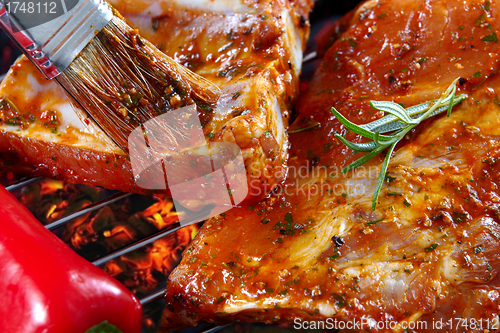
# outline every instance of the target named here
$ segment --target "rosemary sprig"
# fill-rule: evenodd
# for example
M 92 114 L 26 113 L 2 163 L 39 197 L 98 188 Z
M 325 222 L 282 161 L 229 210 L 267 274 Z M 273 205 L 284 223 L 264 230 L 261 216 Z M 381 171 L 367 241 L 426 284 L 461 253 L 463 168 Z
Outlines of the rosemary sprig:
M 372 198 L 372 209 L 375 211 L 380 191 L 385 180 L 390 159 L 395 147 L 405 136 L 409 132 L 424 120 L 446 111 L 448 116 L 450 115 L 453 107 L 469 97 L 464 94 L 456 97 L 456 88 L 457 78 L 448 88 L 440 99 L 428 102 L 404 109 L 401 105 L 392 102 L 384 101 L 370 101 L 370 107 L 390 114 L 369 124 L 357 125 L 351 122 L 332 107 L 332 111 L 335 116 L 348 130 L 367 138 L 373 141 L 366 143 L 356 143 L 348 141 L 342 136 L 336 133 L 335 136 L 348 147 L 355 152 L 366 152 L 367 154 L 352 163 L 341 170 L 342 174 L 351 171 L 364 164 L 388 148 L 387 154 L 383 162 L 381 170 L 378 179 L 375 191 Z M 383 135 L 380 133 L 387 133 L 392 132 L 390 135 Z

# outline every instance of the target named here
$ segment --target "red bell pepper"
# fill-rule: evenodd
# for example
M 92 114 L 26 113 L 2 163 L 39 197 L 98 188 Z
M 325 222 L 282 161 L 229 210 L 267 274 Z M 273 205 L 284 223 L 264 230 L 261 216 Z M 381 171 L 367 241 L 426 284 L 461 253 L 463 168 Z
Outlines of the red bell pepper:
M 42 226 L 26 208 L 0 185 L 0 332 L 19 333 L 83 333 L 93 326 L 105 321 L 119 328 L 124 333 L 141 333 L 142 308 L 135 296 L 120 283 L 78 255 L 58 238 Z

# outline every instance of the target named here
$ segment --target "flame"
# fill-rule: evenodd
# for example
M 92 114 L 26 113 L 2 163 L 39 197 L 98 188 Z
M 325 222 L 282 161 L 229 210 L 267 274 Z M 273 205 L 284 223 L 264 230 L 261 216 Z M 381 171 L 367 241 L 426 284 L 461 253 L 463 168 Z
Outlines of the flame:
M 189 226 L 177 232 L 175 238 L 164 238 L 159 240 L 154 243 L 150 253 L 152 260 L 152 268 L 157 271 L 167 274 L 171 271 L 180 260 L 181 258 L 180 254 L 189 243 L 191 240 L 191 230 L 198 229 L 191 226 Z
M 54 205 L 50 206 L 50 208 L 46 215 L 46 218 L 49 219 L 55 211 L 57 209 L 57 205 L 53 204 Z
M 154 204 L 141 213 L 150 220 L 157 228 L 159 230 L 169 226 L 178 221 L 178 213 L 173 210 L 174 206 L 173 202 L 169 199 L 160 199 L 160 201 Z
M 52 180 L 46 180 L 41 183 L 41 188 L 40 193 L 42 196 L 54 193 L 55 192 L 64 188 L 64 184 L 62 181 Z
M 118 227 L 114 227 L 111 231 L 104 231 L 103 233 L 104 237 L 109 238 L 113 237 L 117 238 L 121 238 L 124 241 L 130 241 L 134 240 L 134 236 L 133 232 L 124 226 L 116 226 Z
M 108 263 L 108 264 L 106 268 L 108 273 L 109 274 L 113 276 L 116 276 L 122 272 L 122 270 L 116 263 L 112 262 Z

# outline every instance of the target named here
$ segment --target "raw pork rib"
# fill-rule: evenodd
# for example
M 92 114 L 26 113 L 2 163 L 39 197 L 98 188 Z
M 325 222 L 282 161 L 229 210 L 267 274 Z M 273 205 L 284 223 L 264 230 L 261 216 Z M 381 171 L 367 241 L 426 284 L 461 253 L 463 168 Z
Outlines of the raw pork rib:
M 286 131 L 290 107 L 298 91 L 298 78 L 302 63 L 302 53 L 309 30 L 307 18 L 313 0 L 296 1 L 280 0 L 272 2 L 262 1 L 193 0 L 189 1 L 126 1 L 116 0 L 111 2 L 142 35 L 174 59 L 218 85 L 223 92 L 211 120 L 203 129 L 208 140 L 235 143 L 241 148 L 247 171 L 250 188 L 247 199 L 262 198 L 283 179 L 283 167 L 286 163 L 288 142 Z M 23 56 L 12 68 L 0 87 L 0 149 L 2 160 L 0 164 L 15 170 L 65 180 L 70 182 L 91 184 L 129 192 L 142 192 L 135 184 L 128 156 L 118 148 L 98 129 L 81 121 L 62 90 L 56 83 L 45 80 Z
M 204 321 L 220 323 L 239 321 L 272 323 L 335 318 L 346 325 L 355 321 L 365 323 L 360 332 L 483 332 L 498 330 L 500 306 L 500 174 L 499 36 L 500 2 L 487 0 L 472 2 L 453 0 L 373 0 L 363 3 L 348 19 L 348 24 L 336 38 L 298 104 L 299 116 L 295 124 L 321 123 L 320 128 L 290 135 L 289 177 L 284 188 L 259 204 L 234 209 L 205 223 L 191 247 L 185 251 L 182 262 L 169 278 L 163 328 L 167 331 Z M 370 207 L 383 155 L 347 175 L 338 171 L 362 155 L 354 154 L 333 136 L 345 130 L 329 110 L 333 106 L 354 123 L 368 123 L 384 115 L 369 106 L 369 100 L 388 100 L 410 106 L 438 98 L 457 77 L 461 77 L 458 91 L 470 96 L 454 109 L 449 119 L 444 115 L 429 120 L 417 127 L 396 149 L 375 212 Z M 347 140 L 360 141 L 353 133 L 346 133 Z

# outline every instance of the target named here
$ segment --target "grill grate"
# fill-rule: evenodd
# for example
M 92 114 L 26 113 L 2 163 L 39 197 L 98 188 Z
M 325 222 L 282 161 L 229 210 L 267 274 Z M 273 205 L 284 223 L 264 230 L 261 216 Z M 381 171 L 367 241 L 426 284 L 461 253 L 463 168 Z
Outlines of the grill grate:
M 124 199 L 132 195 L 131 193 L 117 193 L 83 208 L 76 212 L 44 226 L 51 231 L 71 221 L 76 218 L 99 209 L 119 200 Z M 100 266 L 111 260 L 135 250 L 143 246 L 147 245 L 160 238 L 168 235 L 180 229 L 180 226 L 176 226 L 167 230 L 162 230 L 155 234 L 137 241 L 121 249 L 112 252 L 92 262 L 95 266 Z M 42 177 L 35 177 L 37 178 L 28 179 L 6 187 L 9 192 L 13 192 L 25 186 L 42 179 Z M 165 288 L 153 294 L 140 299 L 141 304 L 146 304 L 160 298 L 160 296 L 154 297 L 157 294 L 165 293 Z
M 97 266 L 101 266 L 114 259 L 127 254 L 175 232 L 182 228 L 181 224 L 177 223 L 172 226 L 149 236 L 138 240 L 120 249 L 113 251 L 91 263 Z M 92 212 L 118 201 L 126 198 L 132 195 L 131 193 L 115 193 L 101 200 L 95 202 L 67 216 L 61 218 L 45 226 L 48 230 L 52 231 L 81 216 Z M 24 179 L 14 184 L 7 186 L 6 189 L 11 193 L 33 183 L 43 180 L 43 177 L 33 177 L 35 178 Z M 140 302 L 143 306 L 161 299 L 165 295 L 166 288 L 163 288 L 139 299 Z M 213 333 L 231 325 L 221 326 L 217 326 L 211 325 L 200 329 L 195 332 L 200 333 Z

